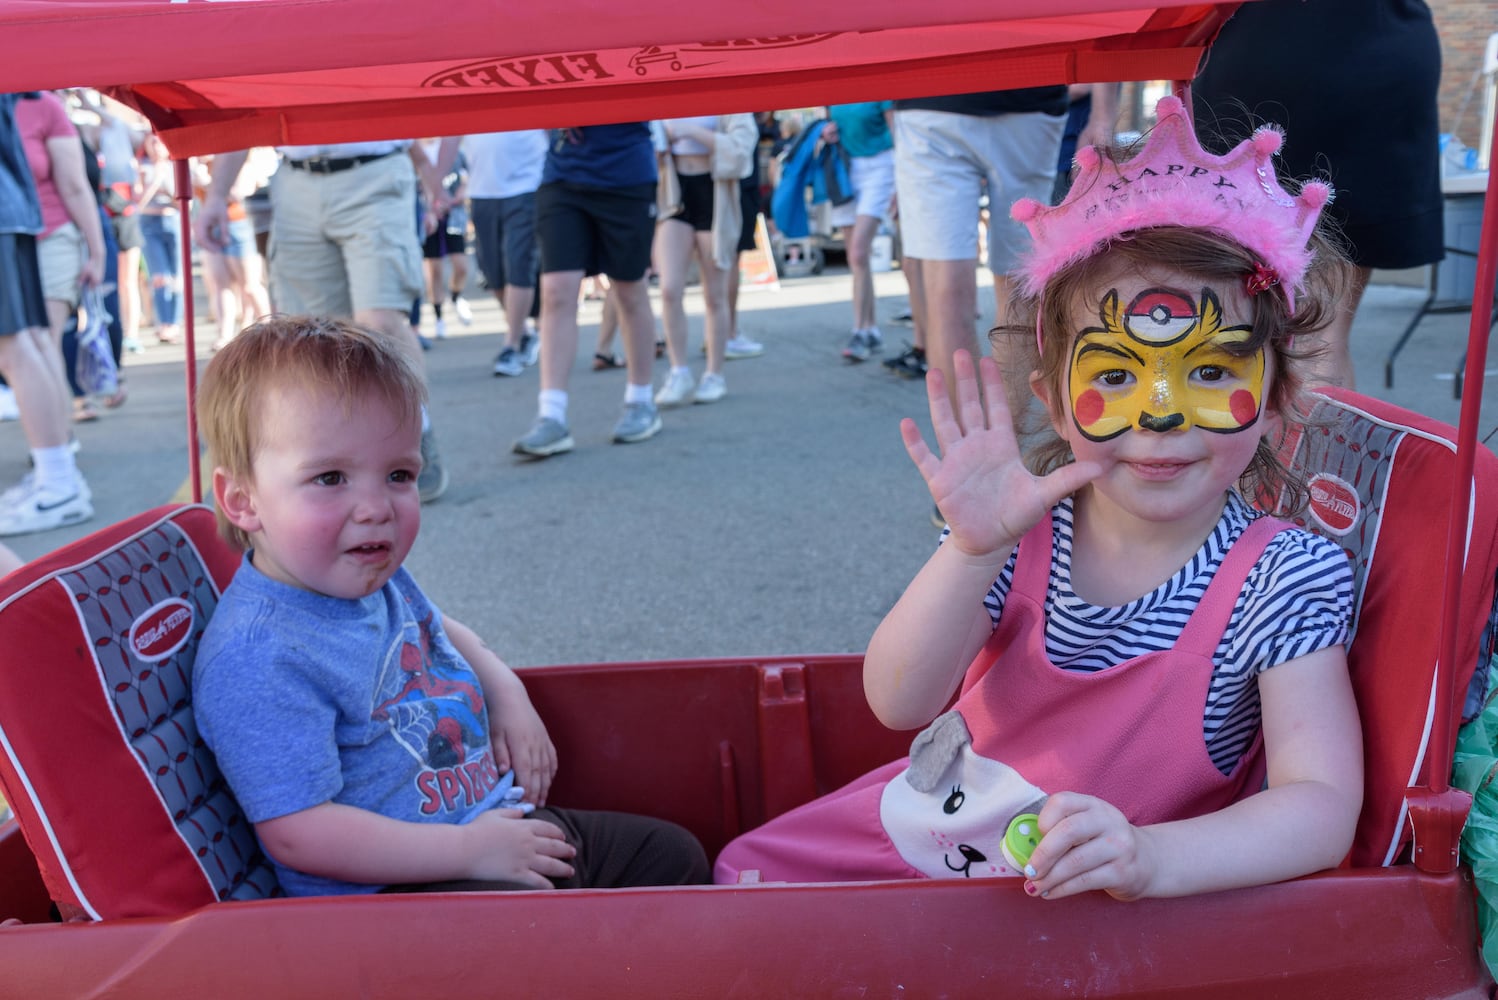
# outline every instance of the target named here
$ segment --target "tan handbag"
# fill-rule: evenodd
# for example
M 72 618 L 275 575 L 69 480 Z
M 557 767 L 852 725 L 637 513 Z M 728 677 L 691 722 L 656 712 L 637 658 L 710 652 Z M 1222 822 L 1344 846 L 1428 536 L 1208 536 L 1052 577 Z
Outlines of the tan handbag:
M 674 158 L 669 152 L 657 152 L 658 183 L 656 196 L 657 204 L 657 220 L 666 219 L 675 215 L 683 209 L 683 200 L 679 178 L 676 170 Z

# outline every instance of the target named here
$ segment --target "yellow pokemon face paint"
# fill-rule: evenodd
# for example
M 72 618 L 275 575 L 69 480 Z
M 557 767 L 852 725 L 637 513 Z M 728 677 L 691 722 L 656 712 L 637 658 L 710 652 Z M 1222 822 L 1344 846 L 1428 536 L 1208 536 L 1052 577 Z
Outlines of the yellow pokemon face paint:
M 1251 330 L 1247 325 L 1224 327 L 1221 303 L 1212 289 L 1202 288 L 1199 303 L 1179 290 L 1150 287 L 1122 309 L 1116 288 L 1105 295 L 1098 314 L 1102 325 L 1081 330 L 1072 348 L 1068 387 L 1073 421 L 1079 432 L 1091 441 L 1106 441 L 1131 429 L 1163 432 L 1194 427 L 1217 433 L 1236 433 L 1256 424 L 1261 411 L 1266 359 L 1263 348 L 1250 355 L 1235 354 L 1229 349 L 1248 340 Z

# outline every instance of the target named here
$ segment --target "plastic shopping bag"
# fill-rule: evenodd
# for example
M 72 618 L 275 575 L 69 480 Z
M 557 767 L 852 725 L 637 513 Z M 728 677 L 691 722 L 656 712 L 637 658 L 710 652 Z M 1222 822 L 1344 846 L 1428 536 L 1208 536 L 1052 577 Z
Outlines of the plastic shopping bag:
M 118 391 L 119 374 L 113 355 L 108 330 L 109 315 L 104 308 L 102 296 L 96 287 L 90 287 L 83 292 L 81 305 L 84 315 L 77 333 L 77 356 L 75 366 L 75 378 L 80 388 L 88 395 L 112 395 Z

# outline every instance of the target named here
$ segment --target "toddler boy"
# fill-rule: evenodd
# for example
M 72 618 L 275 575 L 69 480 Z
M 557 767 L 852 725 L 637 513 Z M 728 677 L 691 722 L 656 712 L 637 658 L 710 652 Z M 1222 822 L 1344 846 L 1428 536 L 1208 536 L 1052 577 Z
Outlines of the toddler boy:
M 345 321 L 312 317 L 277 317 L 248 328 L 217 353 L 205 374 L 198 406 L 201 426 L 214 462 L 213 491 L 221 534 L 246 555 L 205 632 L 196 663 L 193 692 L 197 725 L 290 895 L 319 895 L 424 889 L 592 887 L 703 883 L 710 877 L 703 849 L 689 832 L 671 823 L 633 815 L 548 808 L 545 799 L 558 764 L 555 750 L 519 679 L 470 629 L 437 611 L 402 565 L 419 531 L 423 378 L 396 346 Z

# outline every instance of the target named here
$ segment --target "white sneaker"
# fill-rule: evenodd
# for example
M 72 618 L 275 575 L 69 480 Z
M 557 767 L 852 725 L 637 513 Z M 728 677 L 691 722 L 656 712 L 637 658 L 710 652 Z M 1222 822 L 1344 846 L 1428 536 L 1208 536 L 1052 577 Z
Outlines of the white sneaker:
M 689 373 L 673 370 L 662 387 L 656 394 L 654 399 L 657 406 L 679 406 L 691 401 L 695 382 Z
M 19 410 L 12 390 L 7 386 L 0 386 L 0 421 L 13 421 L 19 419 Z
M 465 299 L 460 296 L 452 299 L 453 308 L 461 323 L 465 326 L 471 325 L 473 321 L 473 314 L 470 306 Z
M 711 403 L 721 400 L 726 393 L 726 384 L 723 375 L 712 373 L 705 373 L 697 387 L 693 398 L 695 403 Z
M 434 334 L 435 332 L 435 339 L 440 340 L 446 339 L 448 335 L 446 325 L 444 319 L 437 319 L 435 322 Z
M 760 356 L 765 350 L 764 345 L 745 336 L 739 335 L 728 340 L 725 346 L 725 358 L 729 360 L 745 359 Z
M 17 483 L 0 494 L 0 508 L 21 502 L 24 497 L 36 489 L 35 470 L 28 470 Z M 79 474 L 74 478 L 81 493 L 87 501 L 91 502 L 92 497 L 91 490 L 86 480 Z
M 93 517 L 94 511 L 83 491 L 82 477 L 78 477 L 75 487 L 69 492 L 38 488 L 33 481 L 30 487 L 0 505 L 0 537 L 47 531 L 88 520 Z

